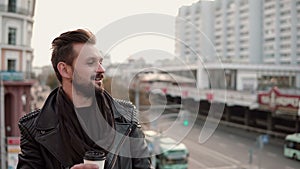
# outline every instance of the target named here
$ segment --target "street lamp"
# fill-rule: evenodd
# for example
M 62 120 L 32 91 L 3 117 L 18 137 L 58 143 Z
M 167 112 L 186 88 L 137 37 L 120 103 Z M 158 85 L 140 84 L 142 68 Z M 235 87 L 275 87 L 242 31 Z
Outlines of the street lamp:
M 5 143 L 6 139 L 5 138 L 5 122 L 4 101 L 4 88 L 2 76 L 2 74 L 0 71 L 0 130 L 1 136 L 0 134 L 1 154 L 1 168 L 5 169 L 6 167 L 6 158 Z

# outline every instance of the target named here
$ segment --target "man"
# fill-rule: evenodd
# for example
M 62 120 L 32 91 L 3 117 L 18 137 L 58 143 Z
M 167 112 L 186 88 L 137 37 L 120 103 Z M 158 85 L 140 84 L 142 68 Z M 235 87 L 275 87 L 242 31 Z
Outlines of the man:
M 96 42 L 95 37 L 91 32 L 79 28 L 78 30 L 70 31 L 63 33 L 52 41 L 52 56 L 51 61 L 57 77 L 61 84 L 61 86 L 52 91 L 45 102 L 41 110 L 35 111 L 24 116 L 19 122 L 19 126 L 21 133 L 21 151 L 17 168 L 35 168 L 48 169 L 69 168 L 74 169 L 87 168 L 97 168 L 97 166 L 89 164 L 83 164 L 83 158 L 86 151 L 93 150 L 101 151 L 106 153 L 105 169 L 151 169 L 146 142 L 137 120 L 135 107 L 128 102 L 123 102 L 112 98 L 103 88 L 103 79 L 105 70 L 102 66 L 102 57 L 99 51 L 94 46 Z

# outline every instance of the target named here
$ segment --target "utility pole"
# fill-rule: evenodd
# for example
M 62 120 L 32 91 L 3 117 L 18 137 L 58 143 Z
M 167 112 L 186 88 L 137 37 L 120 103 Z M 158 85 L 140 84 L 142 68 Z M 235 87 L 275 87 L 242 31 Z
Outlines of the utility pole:
M 139 85 L 139 80 L 136 81 L 135 96 L 135 105 L 137 110 L 139 111 L 140 107 L 139 103 L 140 104 L 139 102 L 140 98 L 139 94 L 140 90 L 139 92 L 140 86 L 139 88 L 140 83 Z
M 5 134 L 5 122 L 4 101 L 4 88 L 2 76 L 2 74 L 0 71 L 0 130 L 1 136 L 0 134 L 1 154 L 1 168 L 5 169 L 6 167 L 6 158 L 5 143 L 6 139 Z
M 139 104 L 140 98 L 140 82 L 139 75 L 137 74 L 135 82 L 136 86 L 135 84 L 135 104 L 137 111 L 140 111 L 140 102 Z
M 299 125 L 299 121 L 300 111 L 300 101 L 298 104 L 298 111 L 296 117 L 296 129 L 295 133 L 299 133 L 299 127 L 300 129 Z

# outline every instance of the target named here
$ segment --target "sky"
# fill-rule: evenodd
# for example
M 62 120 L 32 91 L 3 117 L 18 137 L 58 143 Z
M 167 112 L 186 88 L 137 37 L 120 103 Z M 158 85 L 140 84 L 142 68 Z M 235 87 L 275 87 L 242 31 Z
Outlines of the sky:
M 144 53 L 153 49 L 157 54 L 157 51 L 166 52 L 173 56 L 175 43 L 171 36 L 175 35 L 159 35 L 165 30 L 158 30 L 153 33 L 146 33 L 142 30 L 134 29 L 137 27 L 136 23 L 140 23 L 146 27 L 148 25 L 144 22 L 153 22 L 160 19 L 159 15 L 165 16 L 176 17 L 179 8 L 184 5 L 191 5 L 199 0 L 117 0 L 87 0 L 83 1 L 75 0 L 37 0 L 35 10 L 32 44 L 34 51 L 34 55 L 33 66 L 41 66 L 50 65 L 51 53 L 51 43 L 53 39 L 63 32 L 80 28 L 86 28 L 99 35 L 98 39 L 104 37 L 102 43 L 110 45 L 105 52 L 111 56 L 111 62 L 122 62 L 129 57 L 135 56 L 139 53 Z M 133 17 L 137 15 L 151 15 L 148 18 L 143 17 L 142 18 Z M 163 19 L 161 19 L 161 28 L 164 27 Z M 126 23 L 124 27 L 122 21 Z M 108 30 L 115 30 L 107 32 Z M 153 14 L 160 14 L 158 15 L 152 15 Z

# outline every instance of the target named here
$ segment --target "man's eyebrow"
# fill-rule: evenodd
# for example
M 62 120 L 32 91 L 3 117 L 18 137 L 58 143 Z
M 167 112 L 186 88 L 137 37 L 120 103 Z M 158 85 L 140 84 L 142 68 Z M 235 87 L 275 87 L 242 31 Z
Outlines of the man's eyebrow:
M 103 57 L 99 56 L 90 56 L 86 58 L 88 59 L 99 60 L 103 60 Z

